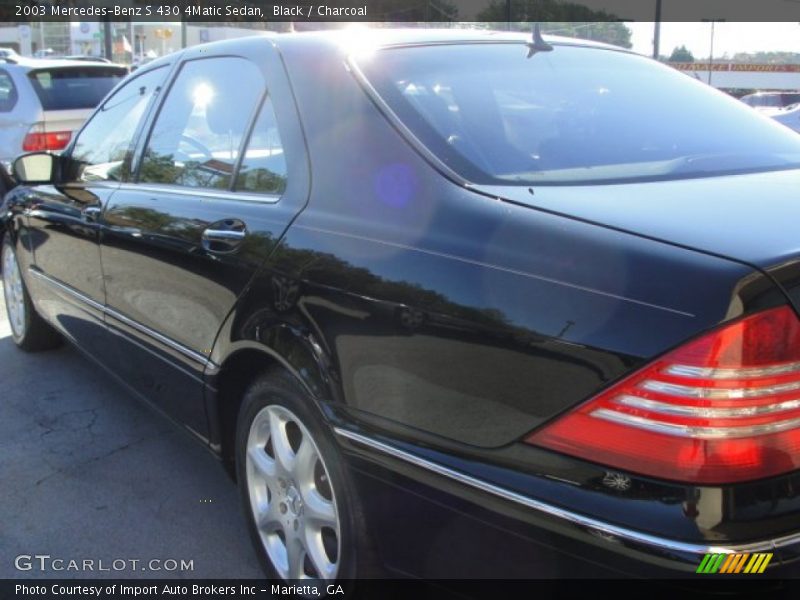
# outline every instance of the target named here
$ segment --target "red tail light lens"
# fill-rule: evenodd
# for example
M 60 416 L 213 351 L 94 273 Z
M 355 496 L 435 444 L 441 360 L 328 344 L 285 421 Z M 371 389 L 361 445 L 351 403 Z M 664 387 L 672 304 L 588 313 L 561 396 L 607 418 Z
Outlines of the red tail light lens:
M 46 132 L 30 131 L 23 140 L 23 150 L 27 152 L 63 150 L 68 144 L 72 136 L 71 131 Z
M 733 483 L 778 475 L 800 468 L 800 321 L 789 307 L 784 306 L 761 312 L 726 325 L 693 341 L 662 357 L 526 438 L 526 442 L 629 471 L 659 478 L 699 484 Z

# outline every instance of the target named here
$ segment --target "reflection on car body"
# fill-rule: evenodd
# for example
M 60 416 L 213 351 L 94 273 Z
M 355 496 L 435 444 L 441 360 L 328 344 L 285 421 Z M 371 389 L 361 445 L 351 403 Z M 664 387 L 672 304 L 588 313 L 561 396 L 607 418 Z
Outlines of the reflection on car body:
M 24 293 L 6 297 L 18 318 L 13 338 L 23 349 L 41 349 L 65 336 L 219 455 L 237 479 L 254 548 L 272 577 L 340 579 L 387 572 L 427 577 L 550 577 L 605 573 L 668 576 L 693 573 L 706 552 L 777 552 L 767 571 L 791 573 L 800 554 L 798 425 L 800 266 L 794 229 L 800 173 L 800 137 L 743 104 L 650 59 L 600 44 L 552 38 L 552 51 L 531 53 L 528 36 L 473 31 L 379 31 L 354 40 L 352 32 L 255 37 L 188 49 L 139 68 L 103 102 L 43 181 L 27 181 L 7 197 L 3 264 Z M 19 158 L 19 172 L 41 154 Z

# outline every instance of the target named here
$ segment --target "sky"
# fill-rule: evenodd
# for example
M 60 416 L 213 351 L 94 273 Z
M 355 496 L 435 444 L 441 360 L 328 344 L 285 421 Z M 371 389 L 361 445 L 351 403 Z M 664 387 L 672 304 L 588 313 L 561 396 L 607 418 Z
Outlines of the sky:
M 763 23 L 731 22 L 719 22 L 714 25 L 714 57 L 720 57 L 727 52 L 731 56 L 737 52 L 778 51 L 800 52 L 800 23 L 796 22 Z M 675 47 L 685 44 L 695 57 L 709 57 L 711 30 L 711 22 L 663 22 L 661 26 L 660 53 L 668 56 Z M 645 54 L 651 55 L 654 27 L 653 23 L 639 22 L 629 22 L 625 24 L 632 30 L 633 50 Z

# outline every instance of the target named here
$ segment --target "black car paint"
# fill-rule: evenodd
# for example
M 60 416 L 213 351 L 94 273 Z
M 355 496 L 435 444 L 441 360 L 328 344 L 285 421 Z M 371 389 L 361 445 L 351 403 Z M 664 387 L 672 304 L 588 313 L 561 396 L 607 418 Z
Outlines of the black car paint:
M 248 377 L 272 363 L 284 366 L 300 380 L 333 426 L 360 432 L 452 470 L 577 514 L 672 540 L 709 545 L 755 541 L 796 531 L 798 475 L 733 486 L 695 487 L 619 473 L 629 484 L 620 490 L 604 467 L 522 444 L 522 436 L 668 349 L 726 320 L 787 301 L 786 294 L 765 271 L 769 261 L 749 261 L 727 251 L 728 231 L 707 230 L 703 239 L 681 234 L 685 213 L 720 180 L 680 183 L 685 210 L 662 214 L 656 225 L 642 212 L 607 211 L 591 198 L 604 190 L 475 189 L 448 178 L 400 135 L 353 75 L 332 37 L 302 35 L 224 43 L 185 51 L 173 62 L 223 55 L 247 56 L 263 69 L 281 124 L 291 170 L 286 195 L 257 201 L 228 197 L 193 199 L 191 190 L 149 190 L 134 183 L 83 186 L 78 195 L 66 185 L 18 188 L 7 197 L 8 228 L 18 241 L 20 261 L 39 311 L 140 395 L 188 428 L 229 461 L 238 396 Z M 369 524 L 386 562 L 395 570 L 423 576 L 474 576 L 473 563 L 496 575 L 567 575 L 560 559 L 543 565 L 482 560 L 473 548 L 453 544 L 469 526 L 485 538 L 530 543 L 638 575 L 649 569 L 694 570 L 698 555 L 637 546 L 450 481 L 340 437 L 367 506 Z M 199 233 L 212 222 L 240 218 L 249 228 L 245 248 L 231 256 L 209 253 L 202 246 Z M 126 295 L 159 291 L 173 296 L 167 307 L 190 306 L 181 322 L 125 301 Z M 158 221 L 193 222 L 178 235 L 140 221 L 147 211 L 158 211 Z M 614 187 L 612 193 L 667 194 L 664 182 Z M 788 199 L 784 173 L 758 175 Z M 91 267 L 113 257 L 103 273 L 104 291 Z M 103 215 L 88 221 L 82 208 L 103 205 Z M 429 521 L 423 534 L 412 531 L 420 513 Z M 48 256 L 70 260 L 48 273 Z M 427 34 L 413 34 L 402 43 L 423 43 Z M 64 285 L 60 288 L 32 274 L 39 271 Z M 785 265 L 777 271 L 796 278 L 796 269 Z M 149 128 L 157 108 L 152 107 L 142 130 Z M 132 171 L 145 137 L 140 133 Z

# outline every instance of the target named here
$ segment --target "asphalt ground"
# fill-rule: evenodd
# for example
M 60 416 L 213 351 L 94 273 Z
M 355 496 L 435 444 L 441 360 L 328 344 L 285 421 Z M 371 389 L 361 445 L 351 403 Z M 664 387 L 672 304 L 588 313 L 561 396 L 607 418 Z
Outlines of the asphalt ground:
M 12 340 L 2 296 L 0 292 L 0 578 L 109 578 L 254 578 L 263 576 L 250 545 L 235 486 L 216 459 L 203 447 L 131 395 L 69 344 L 53 351 L 30 355 L 17 349 Z M 88 570 L 83 561 L 93 561 Z

